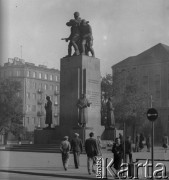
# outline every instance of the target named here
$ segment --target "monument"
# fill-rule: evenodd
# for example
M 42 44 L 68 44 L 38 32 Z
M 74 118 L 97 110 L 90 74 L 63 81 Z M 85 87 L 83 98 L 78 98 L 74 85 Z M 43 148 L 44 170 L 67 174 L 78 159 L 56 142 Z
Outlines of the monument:
M 66 132 L 68 136 L 72 136 L 73 132 L 78 132 L 83 139 L 84 140 L 88 136 L 89 132 L 94 131 L 96 135 L 101 136 L 104 130 L 104 126 L 101 126 L 101 83 L 100 64 L 100 60 L 96 58 L 93 47 L 93 40 L 92 29 L 88 22 L 83 19 L 81 21 L 79 12 L 74 12 L 75 20 L 71 20 L 65 25 L 72 24 L 72 28 L 76 28 L 80 31 L 71 31 L 71 36 L 66 40 L 69 40 L 68 51 L 68 56 L 61 59 L 60 64 L 60 68 L 61 72 L 60 77 L 60 129 L 63 129 L 63 137 Z M 78 44 L 74 49 L 75 52 L 72 57 L 70 54 L 70 44 L 74 38 L 74 32 L 77 33 L 75 37 L 80 37 Z M 79 108 L 82 104 L 78 103 L 81 96 L 86 95 L 86 104 L 84 109 Z M 79 120 L 84 113 L 87 117 L 87 121 Z M 78 15 L 78 22 L 77 19 L 75 15 Z M 88 56 L 90 52 L 92 56 Z M 77 52 L 81 53 L 79 56 Z M 82 115 L 82 111 L 84 112 Z
M 43 143 L 50 141 L 50 138 L 54 138 L 57 140 L 62 139 L 65 135 L 73 138 L 74 132 L 78 133 L 83 140 L 83 143 L 91 131 L 95 132 L 96 136 L 102 136 L 105 129 L 105 127 L 101 125 L 101 81 L 100 64 L 100 60 L 95 57 L 93 46 L 93 40 L 92 29 L 88 21 L 80 18 L 80 14 L 77 12 L 74 13 L 74 18 L 67 22 L 66 25 L 71 27 L 71 35 L 67 38 L 61 38 L 64 40 L 69 41 L 68 48 L 68 54 L 60 60 L 60 126 L 56 127 L 55 131 L 48 131 L 48 138 L 46 138 L 45 142 L 42 142 L 42 137 L 39 141 Z M 72 55 L 72 46 L 75 52 Z M 88 54 L 91 53 L 91 56 Z

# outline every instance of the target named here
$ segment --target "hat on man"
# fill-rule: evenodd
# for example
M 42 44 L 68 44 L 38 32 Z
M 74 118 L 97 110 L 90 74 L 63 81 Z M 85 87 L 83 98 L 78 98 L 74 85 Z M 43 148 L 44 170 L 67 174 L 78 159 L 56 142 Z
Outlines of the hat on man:
M 76 134 L 74 135 L 78 137 L 80 135 L 78 133 L 74 133 Z

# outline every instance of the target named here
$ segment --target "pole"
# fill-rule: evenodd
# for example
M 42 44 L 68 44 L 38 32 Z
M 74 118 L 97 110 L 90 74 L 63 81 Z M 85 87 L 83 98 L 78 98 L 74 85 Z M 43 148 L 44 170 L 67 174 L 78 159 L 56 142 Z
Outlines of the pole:
M 85 145 L 85 134 L 86 124 L 84 124 L 83 129 L 83 145 Z
M 126 137 L 125 136 L 125 122 L 123 122 L 123 159 L 124 163 L 126 163 L 125 152 L 125 141 Z
M 151 170 L 152 180 L 154 179 L 153 175 L 154 169 L 154 123 L 152 120 L 152 130 L 151 134 L 152 132 L 151 137 L 151 150 L 152 148 L 151 152 L 152 166 L 152 170 L 151 168 L 152 172 Z M 151 96 L 151 109 L 152 107 L 152 94 Z
M 152 145 L 151 157 L 152 159 L 152 174 L 151 172 L 152 176 L 152 180 L 154 179 L 153 175 L 154 169 L 154 123 L 152 120 L 152 143 L 151 141 Z

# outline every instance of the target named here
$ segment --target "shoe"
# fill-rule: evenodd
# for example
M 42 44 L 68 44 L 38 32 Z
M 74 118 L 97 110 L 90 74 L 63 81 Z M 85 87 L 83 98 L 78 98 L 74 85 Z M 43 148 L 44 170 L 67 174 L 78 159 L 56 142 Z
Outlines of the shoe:
M 91 175 L 91 172 L 89 172 L 89 175 Z

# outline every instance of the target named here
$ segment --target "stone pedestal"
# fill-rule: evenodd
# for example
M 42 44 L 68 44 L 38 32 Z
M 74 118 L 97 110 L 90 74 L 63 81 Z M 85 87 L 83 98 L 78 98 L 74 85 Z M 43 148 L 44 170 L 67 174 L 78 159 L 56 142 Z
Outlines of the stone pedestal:
M 116 129 L 110 128 L 106 128 L 104 132 L 103 131 L 102 139 L 107 140 L 113 140 L 114 141 L 116 137 Z
M 96 58 L 83 55 L 78 56 L 74 56 L 61 59 L 61 66 L 60 83 L 61 81 L 60 88 L 60 134 L 63 138 L 63 136 L 67 135 L 71 137 L 75 131 L 79 132 L 82 137 L 83 128 L 78 128 L 78 118 L 79 114 L 78 109 L 76 105 L 81 93 L 85 93 L 88 100 L 92 103 L 90 107 L 88 107 L 88 122 L 85 129 L 85 138 L 89 138 L 88 137 L 89 132 L 94 131 L 96 136 L 98 135 L 101 136 L 104 130 L 104 126 L 101 126 L 101 112 L 100 114 L 101 106 L 101 83 L 100 64 L 100 60 Z

